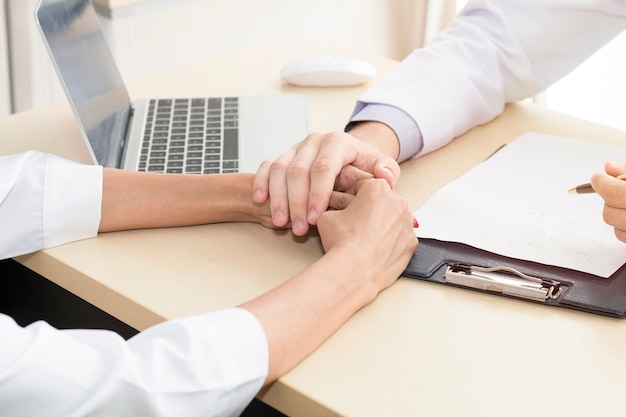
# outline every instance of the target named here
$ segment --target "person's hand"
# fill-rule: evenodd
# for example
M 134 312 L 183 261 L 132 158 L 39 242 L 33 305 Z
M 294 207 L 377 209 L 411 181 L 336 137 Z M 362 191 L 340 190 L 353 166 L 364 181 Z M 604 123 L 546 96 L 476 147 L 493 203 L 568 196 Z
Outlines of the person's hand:
M 595 174 L 590 181 L 594 189 L 605 201 L 603 216 L 605 222 L 614 228 L 616 237 L 621 241 L 626 242 L 626 181 L 620 180 L 614 177 L 626 173 L 626 165 L 623 165 L 609 162 L 605 166 L 606 174 L 600 173 Z
M 330 210 L 321 214 L 317 223 L 317 227 L 325 251 L 344 250 L 350 258 L 350 262 L 355 262 L 362 271 L 358 276 L 371 279 L 370 283 L 374 284 L 372 297 L 393 283 L 406 267 L 418 243 L 414 230 L 413 216 L 408 212 L 407 202 L 393 191 L 387 182 L 381 179 L 370 179 L 356 183 L 356 195 L 346 209 L 339 211 Z
M 305 235 L 311 225 L 315 225 L 321 213 L 327 210 L 333 190 L 350 193 L 354 193 L 355 184 L 361 180 L 369 178 L 383 178 L 393 188 L 400 175 L 400 168 L 395 160 L 353 136 L 343 132 L 312 133 L 307 138 L 273 161 L 266 161 L 260 167 L 255 177 L 253 189 L 253 198 L 256 203 L 264 203 L 270 198 L 270 208 L 274 227 L 285 227 L 290 222 L 295 235 Z
M 270 229 L 285 229 L 289 228 L 291 224 L 289 222 L 282 226 L 277 226 L 273 223 L 271 210 L 270 207 L 270 200 L 267 200 L 262 203 L 253 202 L 254 209 L 252 210 L 253 216 L 251 220 L 262 225 L 263 226 Z M 328 208 L 335 210 L 341 210 L 346 208 L 350 204 L 354 197 L 352 194 L 341 192 L 333 191 L 330 198 Z
M 268 345 L 269 360 L 266 384 L 271 383 L 294 367 L 320 345 L 353 315 L 364 306 L 373 301 L 380 292 L 395 282 L 408 263 L 417 245 L 417 239 L 413 231 L 413 222 L 405 200 L 396 195 L 386 181 L 381 179 L 368 179 L 360 182 L 354 186 L 355 196 L 349 196 L 349 205 L 343 210 L 327 210 L 320 215 L 317 225 L 323 247 L 326 253 L 301 272 L 265 293 L 240 305 L 254 315 L 263 329 Z

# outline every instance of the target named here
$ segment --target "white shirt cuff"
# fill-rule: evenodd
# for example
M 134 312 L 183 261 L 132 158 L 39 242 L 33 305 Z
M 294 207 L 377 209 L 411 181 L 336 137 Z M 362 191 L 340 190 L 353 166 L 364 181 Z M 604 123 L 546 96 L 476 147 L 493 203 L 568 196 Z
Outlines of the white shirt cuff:
M 103 170 L 101 166 L 84 165 L 63 159 L 50 154 L 47 161 L 47 165 L 44 188 L 44 249 L 74 241 L 97 236 L 101 215 Z

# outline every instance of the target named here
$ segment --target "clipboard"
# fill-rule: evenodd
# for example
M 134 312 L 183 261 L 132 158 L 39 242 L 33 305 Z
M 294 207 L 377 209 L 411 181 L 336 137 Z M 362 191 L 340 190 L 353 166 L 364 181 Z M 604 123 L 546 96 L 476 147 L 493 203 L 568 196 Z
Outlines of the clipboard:
M 556 307 L 566 308 L 618 318 L 626 318 L 626 263 L 608 278 L 599 277 L 585 272 L 503 256 L 464 244 L 425 238 L 419 238 L 419 244 L 402 276 L 442 284 L 454 286 Z

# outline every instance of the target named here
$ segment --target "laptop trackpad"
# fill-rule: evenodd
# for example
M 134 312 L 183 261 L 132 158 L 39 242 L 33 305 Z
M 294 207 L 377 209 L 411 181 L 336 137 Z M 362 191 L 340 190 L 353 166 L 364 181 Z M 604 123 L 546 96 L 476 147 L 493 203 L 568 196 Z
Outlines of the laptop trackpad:
M 256 172 L 261 162 L 265 160 L 272 160 L 289 149 L 296 143 L 303 140 L 309 132 L 308 123 L 308 108 L 305 96 L 297 95 L 276 95 L 276 103 L 269 107 L 266 102 L 261 106 L 257 106 L 256 97 L 240 97 L 239 137 L 240 172 Z M 261 100 L 267 100 L 267 95 Z

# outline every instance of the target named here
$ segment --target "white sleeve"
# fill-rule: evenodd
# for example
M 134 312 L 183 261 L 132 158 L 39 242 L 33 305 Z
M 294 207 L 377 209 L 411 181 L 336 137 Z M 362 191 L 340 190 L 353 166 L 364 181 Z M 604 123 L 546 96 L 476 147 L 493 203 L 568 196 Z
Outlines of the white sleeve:
M 0 315 L 0 415 L 29 417 L 128 416 L 238 416 L 260 389 L 267 375 L 268 363 L 268 347 L 262 328 L 254 316 L 245 309 L 233 308 L 208 314 L 163 323 L 146 330 L 125 342 L 117 333 L 103 330 L 57 330 L 42 322 L 22 328 L 6 315 Z
M 369 103 L 386 104 L 403 110 L 415 120 L 422 133 L 423 146 L 413 157 L 433 151 L 476 125 L 488 122 L 501 113 L 506 102 L 514 101 L 533 95 L 565 75 L 620 32 L 626 28 L 626 2 L 610 0 L 471 0 L 454 21 L 426 47 L 416 50 L 361 97 L 359 107 Z
M 102 194 L 102 167 L 83 165 L 52 155 L 33 151 L 9 156 L 0 156 L 0 234 L 0 260 L 85 238 L 96 236 L 100 222 Z

